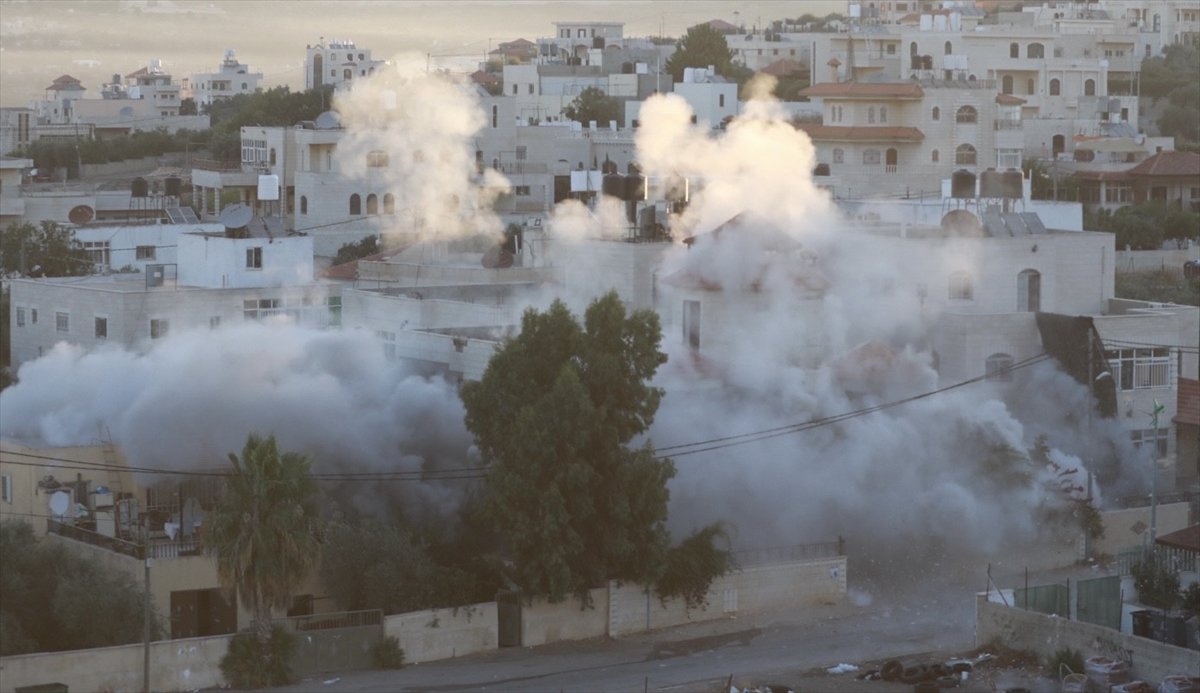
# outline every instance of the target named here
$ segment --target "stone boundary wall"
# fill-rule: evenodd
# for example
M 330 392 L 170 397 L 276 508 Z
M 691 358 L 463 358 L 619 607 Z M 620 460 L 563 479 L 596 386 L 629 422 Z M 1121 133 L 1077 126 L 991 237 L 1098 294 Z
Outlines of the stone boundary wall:
M 986 595 L 979 594 L 976 603 L 976 646 L 995 641 L 1017 650 L 1031 650 L 1044 659 L 1062 647 L 1078 650 L 1085 658 L 1098 655 L 1130 661 L 1133 677 L 1156 686 L 1165 676 L 1177 674 L 1195 674 L 1200 668 L 1200 651 L 1191 650 L 1120 632 L 1101 626 L 1023 610 L 988 601 Z
M 454 608 L 435 609 L 384 616 L 384 635 L 397 637 L 404 652 L 406 663 L 420 663 L 451 658 L 498 649 L 497 603 L 489 602 Z

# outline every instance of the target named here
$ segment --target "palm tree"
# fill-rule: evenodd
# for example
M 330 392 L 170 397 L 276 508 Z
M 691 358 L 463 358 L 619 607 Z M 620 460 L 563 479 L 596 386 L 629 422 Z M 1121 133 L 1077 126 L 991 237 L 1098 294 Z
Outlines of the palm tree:
M 204 539 L 207 552 L 217 558 L 219 579 L 224 588 L 238 593 L 253 615 L 253 625 L 261 656 L 268 659 L 272 630 L 272 608 L 286 607 L 292 591 L 316 564 L 320 542 L 315 483 L 309 475 L 310 460 L 302 454 L 289 452 L 280 454 L 274 435 L 264 438 L 250 433 L 240 460 L 234 453 L 229 455 L 233 470 L 218 504 L 207 520 Z

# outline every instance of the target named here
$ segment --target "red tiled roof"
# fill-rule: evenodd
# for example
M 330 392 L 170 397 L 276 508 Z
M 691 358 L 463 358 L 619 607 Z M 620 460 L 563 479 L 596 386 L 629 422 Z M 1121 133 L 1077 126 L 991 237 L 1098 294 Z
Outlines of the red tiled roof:
M 1000 93 L 996 95 L 995 102 L 1002 105 L 1021 105 L 1027 103 L 1026 100 L 1010 94 Z
M 728 32 L 737 31 L 738 27 L 735 25 L 720 19 L 714 19 L 696 26 L 706 25 L 715 30 L 722 32 Z
M 1177 423 L 1188 424 L 1194 426 L 1200 426 L 1200 380 L 1181 378 L 1178 379 L 1177 413 L 1173 420 Z
M 1156 544 L 1161 544 L 1195 552 L 1200 552 L 1200 524 L 1197 524 L 1156 538 Z
M 130 78 L 139 76 L 149 74 L 149 70 L 148 67 L 143 67 L 138 70 L 129 74 L 125 75 L 126 78 Z
M 1084 170 L 1075 172 L 1071 175 L 1076 179 L 1099 181 L 1118 181 L 1131 180 L 1127 171 L 1090 171 Z
M 812 85 L 799 92 L 801 96 L 816 97 L 873 98 L 921 98 L 925 94 L 918 84 L 907 82 L 875 83 L 843 82 L 828 82 Z
M 805 66 L 796 61 L 788 59 L 782 59 L 769 64 L 758 71 L 763 73 L 778 77 L 786 77 L 794 75 L 802 75 L 807 74 L 808 70 Z
M 53 90 L 57 91 L 67 89 L 73 89 L 82 88 L 80 80 L 68 74 L 64 74 L 53 80 L 52 84 L 45 89 L 49 90 Z
M 836 126 L 809 124 L 802 123 L 797 126 L 803 130 L 814 140 L 839 141 L 858 141 L 863 142 L 882 141 L 921 142 L 924 138 L 923 132 L 917 128 L 904 126 Z
M 1200 153 L 1173 151 L 1162 151 L 1148 158 L 1136 166 L 1128 170 L 1128 173 L 1135 175 L 1158 176 L 1193 176 L 1200 177 Z

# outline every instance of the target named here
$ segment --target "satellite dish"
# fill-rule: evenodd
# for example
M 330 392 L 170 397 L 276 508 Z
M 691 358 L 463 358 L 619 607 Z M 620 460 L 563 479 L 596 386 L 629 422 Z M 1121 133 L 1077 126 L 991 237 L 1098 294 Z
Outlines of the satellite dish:
M 340 128 L 340 118 L 335 111 L 327 111 L 318 115 L 314 122 L 317 129 L 322 130 L 336 129 Z
M 69 493 L 62 491 L 58 491 L 51 495 L 49 502 L 49 507 L 52 514 L 56 516 L 65 516 L 69 511 L 71 504 L 71 497 Z
M 499 244 L 489 249 L 483 256 L 481 263 L 483 267 L 490 269 L 504 269 L 512 267 L 514 262 L 514 258 L 512 254 L 505 250 Z
M 220 212 L 219 219 L 226 229 L 237 229 L 245 227 L 253 219 L 253 210 L 249 206 L 239 203 L 235 203 L 227 206 Z
M 82 225 L 91 221 L 95 216 L 94 209 L 88 205 L 77 205 L 69 211 L 68 218 L 71 223 L 78 225 Z

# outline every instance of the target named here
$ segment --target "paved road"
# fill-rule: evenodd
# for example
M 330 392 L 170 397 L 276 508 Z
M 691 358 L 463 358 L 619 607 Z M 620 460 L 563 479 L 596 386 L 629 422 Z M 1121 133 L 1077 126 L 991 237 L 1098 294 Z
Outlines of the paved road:
M 453 660 L 412 666 L 398 671 L 359 671 L 312 679 L 278 690 L 346 692 L 441 691 L 571 691 L 716 690 L 731 673 L 737 681 L 790 683 L 806 670 L 901 655 L 929 652 L 957 653 L 974 647 L 974 602 L 970 589 L 926 585 L 920 594 L 909 588 L 866 598 L 859 594 L 858 603 L 756 615 L 692 625 L 617 640 L 597 639 L 532 648 L 507 649 Z

